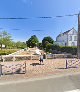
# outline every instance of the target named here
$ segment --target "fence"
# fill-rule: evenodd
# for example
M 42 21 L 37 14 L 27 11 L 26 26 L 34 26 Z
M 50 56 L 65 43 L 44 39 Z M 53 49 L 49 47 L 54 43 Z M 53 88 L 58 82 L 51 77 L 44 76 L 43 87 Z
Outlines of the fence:
M 10 62 L 12 63 L 8 62 L 2 62 L 1 64 L 0 71 L 1 71 L 0 75 L 11 74 L 17 74 L 26 73 L 26 62 Z
M 4 56 L 0 56 L 0 57 L 3 62 L 8 61 L 16 61 L 29 60 L 39 60 L 40 56 L 41 55 L 2 55 Z M 62 58 L 70 58 L 74 57 L 70 54 L 47 54 L 46 56 L 45 54 L 45 59 L 49 59 Z
M 47 54 L 46 57 L 47 59 L 51 59 L 62 58 L 70 58 L 74 57 L 70 54 Z
M 80 66 L 80 60 L 78 59 L 73 59 L 69 60 L 66 60 L 66 69 L 71 68 L 76 68 Z
M 39 60 L 39 57 L 41 56 L 37 55 L 5 55 L 0 57 L 3 62 L 8 61 L 18 61 L 31 60 Z

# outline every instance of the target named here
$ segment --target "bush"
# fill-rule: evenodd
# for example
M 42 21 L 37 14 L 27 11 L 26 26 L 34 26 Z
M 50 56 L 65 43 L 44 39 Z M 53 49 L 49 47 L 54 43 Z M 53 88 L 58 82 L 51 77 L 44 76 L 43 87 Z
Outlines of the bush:
M 0 50 L 0 55 L 7 55 L 15 52 L 19 50 L 15 49 L 14 50 L 8 49 L 10 50 Z
M 73 47 L 72 45 L 72 47 L 68 46 L 64 47 L 60 47 L 61 52 L 65 52 L 70 53 L 73 55 L 77 55 L 77 47 Z
M 50 53 L 57 54 L 65 53 L 69 53 L 73 55 L 77 55 L 77 47 L 71 46 L 62 46 L 49 44 L 47 45 L 46 46 L 45 51 Z

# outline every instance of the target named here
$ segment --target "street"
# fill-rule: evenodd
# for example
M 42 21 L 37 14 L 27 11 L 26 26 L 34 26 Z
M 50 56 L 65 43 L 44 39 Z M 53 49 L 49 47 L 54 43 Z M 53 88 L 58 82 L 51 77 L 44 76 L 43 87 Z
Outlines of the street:
M 1 85 L 0 83 L 0 92 L 80 92 L 79 88 L 80 90 L 80 74 L 75 74 L 77 75 L 70 75 L 61 77 L 51 78 L 44 79 L 40 80 L 29 81 L 25 80 L 25 82 L 20 82 L 16 83 L 18 82 L 13 83 L 13 82 L 9 84 L 10 83 L 6 84 L 8 83 L 4 83 L 4 85 Z

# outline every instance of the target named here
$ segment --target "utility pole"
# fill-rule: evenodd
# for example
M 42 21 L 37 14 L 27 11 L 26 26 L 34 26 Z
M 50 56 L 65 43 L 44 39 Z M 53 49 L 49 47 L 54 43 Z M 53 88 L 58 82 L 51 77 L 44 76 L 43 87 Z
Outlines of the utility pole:
M 80 59 L 80 13 L 79 11 L 78 18 L 78 32 L 77 37 L 78 35 L 77 42 L 77 58 Z

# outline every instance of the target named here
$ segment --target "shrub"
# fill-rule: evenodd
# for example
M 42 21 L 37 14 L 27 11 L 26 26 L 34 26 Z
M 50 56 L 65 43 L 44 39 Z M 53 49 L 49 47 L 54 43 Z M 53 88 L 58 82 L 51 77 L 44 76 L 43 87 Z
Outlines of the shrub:
M 0 55 L 7 55 L 15 52 L 19 50 L 16 49 L 12 50 L 11 49 L 7 50 L 8 49 L 4 50 L 0 50 Z
M 64 47 L 60 47 L 61 52 L 65 52 L 70 53 L 73 55 L 76 55 L 77 53 L 77 47 L 73 47 L 72 45 L 72 47 L 68 46 Z

